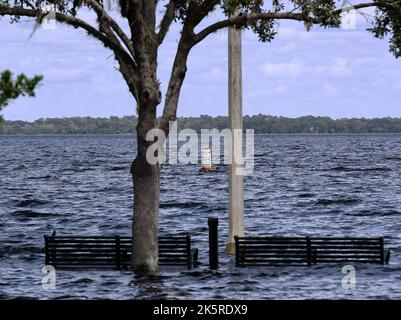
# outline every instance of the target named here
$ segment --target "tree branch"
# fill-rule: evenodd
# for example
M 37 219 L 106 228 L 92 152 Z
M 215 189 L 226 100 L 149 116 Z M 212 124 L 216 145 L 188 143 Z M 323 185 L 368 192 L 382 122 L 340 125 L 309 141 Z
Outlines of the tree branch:
M 169 127 L 169 121 L 174 121 L 176 118 L 178 103 L 180 94 L 187 70 L 187 62 L 189 53 L 192 47 L 196 44 L 194 36 L 194 29 L 213 9 L 221 1 L 217 0 L 205 0 L 198 5 L 194 3 L 190 9 L 187 18 L 184 22 L 179 43 L 166 94 L 162 117 L 159 123 L 158 127 L 168 135 Z
M 302 13 L 292 11 L 290 12 L 270 12 L 252 13 L 247 15 L 243 15 L 237 16 L 223 20 L 217 22 L 207 27 L 195 35 L 195 42 L 198 43 L 205 39 L 209 35 L 219 30 L 229 27 L 236 26 L 240 27 L 248 25 L 253 22 L 260 20 L 291 20 L 307 22 L 318 24 L 322 22 L 319 19 L 308 16 Z M 354 9 L 356 10 L 371 7 L 385 6 L 386 4 L 380 1 L 376 1 L 374 2 L 362 3 L 339 9 L 333 11 L 333 14 L 337 15 L 342 13 L 344 11 Z
M 163 130 L 167 136 L 169 132 L 169 121 L 174 121 L 176 118 L 178 103 L 181 90 L 186 75 L 187 69 L 187 62 L 188 56 L 190 49 L 189 47 L 183 47 L 179 45 L 179 48 L 176 55 L 169 82 L 164 104 L 163 113 L 158 125 L 159 129 Z
M 132 43 L 129 38 L 116 22 L 97 1 L 93 0 L 84 0 L 85 3 L 93 9 L 96 13 L 99 19 L 101 19 L 109 24 L 113 31 L 114 31 L 124 44 L 132 56 L 133 60 L 135 56 L 134 51 L 132 44 Z
M 157 40 L 159 46 L 162 42 L 163 42 L 168 31 L 173 21 L 175 16 L 175 12 L 177 7 L 176 2 L 175 0 L 171 0 L 166 7 L 166 10 L 164 15 L 159 26 L 159 31 L 157 35 Z
M 143 10 L 144 10 L 142 2 L 138 0 L 129 2 L 129 18 L 128 18 L 130 25 L 132 35 L 135 54 L 138 60 L 138 67 L 141 68 L 143 64 L 148 62 L 146 48 L 146 36 L 147 30 L 144 19 L 143 14 Z
M 138 71 L 136 63 L 130 64 L 126 63 L 124 59 L 117 55 L 115 57 L 119 63 L 120 67 L 119 70 L 126 82 L 128 86 L 130 91 L 136 100 L 138 100 Z M 103 14 L 104 10 L 101 6 L 100 8 L 94 9 L 98 17 L 99 23 L 99 29 L 103 32 L 114 42 L 120 45 L 119 39 L 113 31 L 112 27 L 111 27 L 108 19 L 103 19 Z
M 168 135 L 169 127 L 169 121 L 174 121 L 176 118 L 178 103 L 181 90 L 186 75 L 187 69 L 187 64 L 188 56 L 192 46 L 190 45 L 194 42 L 191 34 L 186 33 L 184 29 L 181 36 L 174 62 L 165 98 L 164 106 L 163 110 L 163 114 L 158 126 L 160 129 L 164 131 L 166 135 Z
M 223 29 L 227 27 L 238 26 L 245 26 L 257 20 L 266 20 L 281 19 L 301 21 L 305 21 L 306 19 L 305 15 L 298 13 L 293 13 L 287 12 L 283 13 L 277 12 L 266 12 L 262 13 L 255 13 L 247 15 L 240 16 L 236 16 L 228 19 L 217 22 L 207 27 L 195 35 L 195 42 L 198 43 L 205 39 L 209 35 L 219 30 Z
M 132 58 L 128 52 L 122 48 L 119 44 L 115 42 L 95 28 L 81 19 L 56 12 L 55 17 L 56 21 L 70 25 L 76 28 L 81 28 L 85 30 L 88 34 L 99 40 L 108 48 L 112 50 L 115 54 L 120 56 L 125 62 L 129 64 L 133 64 L 134 62 Z M 0 16 L 20 16 L 36 18 L 42 20 L 45 16 L 41 10 L 28 9 L 17 7 L 0 7 Z

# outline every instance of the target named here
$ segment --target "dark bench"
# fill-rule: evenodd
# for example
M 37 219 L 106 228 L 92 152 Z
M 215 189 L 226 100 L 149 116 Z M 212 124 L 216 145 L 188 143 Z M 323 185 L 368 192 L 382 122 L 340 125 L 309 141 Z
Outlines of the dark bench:
M 128 269 L 131 264 L 132 238 L 120 236 L 44 236 L 45 242 L 45 264 L 64 269 L 69 268 L 92 269 Z M 191 238 L 189 234 L 182 236 L 167 236 L 159 237 L 159 265 L 167 266 L 185 266 L 189 269 L 197 265 L 198 249 L 191 249 Z
M 319 263 L 342 263 L 346 262 L 388 264 L 390 257 L 390 252 L 384 249 L 384 238 L 363 238 L 313 237 L 241 237 L 235 236 L 236 254 L 236 266 L 242 267 L 247 266 L 286 265 L 306 265 L 310 266 Z

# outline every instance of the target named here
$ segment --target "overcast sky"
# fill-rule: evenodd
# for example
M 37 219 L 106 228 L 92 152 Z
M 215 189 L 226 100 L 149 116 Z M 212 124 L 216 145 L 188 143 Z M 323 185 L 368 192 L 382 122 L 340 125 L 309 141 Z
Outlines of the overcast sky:
M 310 32 L 306 32 L 301 24 L 282 22 L 279 28 L 279 36 L 270 44 L 259 43 L 256 37 L 249 32 L 243 33 L 244 114 L 268 114 L 294 117 L 305 115 L 323 115 L 335 118 L 348 117 L 379 117 L 390 116 L 401 117 L 401 60 L 397 60 L 389 53 L 387 40 L 378 40 L 364 30 L 365 24 L 363 18 L 358 18 L 356 30 L 322 30 L 315 28 Z M 33 25 L 26 22 L 11 25 L 3 18 L 0 22 L 0 70 L 9 69 L 17 73 L 23 72 L 28 75 L 43 74 L 45 79 L 35 99 L 21 98 L 3 110 L 4 118 L 10 120 L 32 120 L 49 117 L 92 116 L 108 117 L 112 115 L 119 116 L 135 114 L 135 102 L 130 95 L 123 79 L 115 68 L 116 64 L 110 52 L 95 40 L 88 37 L 84 32 L 60 25 L 54 30 L 39 29 L 29 41 Z M 227 115 L 227 32 L 219 32 L 209 38 L 193 50 L 190 56 L 187 76 L 182 92 L 178 110 L 178 116 L 197 116 L 201 114 Z M 178 30 L 175 26 L 161 49 L 159 56 L 159 75 L 164 93 L 167 84 L 177 43 Z M 208 22 L 215 20 L 215 16 L 209 18 Z

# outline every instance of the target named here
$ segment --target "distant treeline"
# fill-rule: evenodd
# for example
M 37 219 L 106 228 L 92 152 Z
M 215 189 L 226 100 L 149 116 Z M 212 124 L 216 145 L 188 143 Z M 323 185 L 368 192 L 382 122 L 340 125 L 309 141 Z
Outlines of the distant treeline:
M 305 116 L 296 118 L 292 118 L 262 115 L 244 116 L 244 129 L 254 129 L 256 133 L 401 133 L 401 118 L 381 118 L 367 119 L 363 118 L 341 119 L 334 120 L 328 117 L 323 117 Z M 0 124 L 0 134 L 120 134 L 135 133 L 137 118 L 133 116 L 124 116 L 126 117 L 94 118 L 88 117 L 54 118 L 40 119 L 33 122 L 17 121 L 5 121 Z M 228 121 L 227 117 L 220 116 L 214 117 L 203 115 L 199 117 L 183 117 L 178 119 L 178 129 L 187 128 L 191 128 L 198 132 L 202 129 L 211 129 L 215 128 L 221 130 L 228 127 Z

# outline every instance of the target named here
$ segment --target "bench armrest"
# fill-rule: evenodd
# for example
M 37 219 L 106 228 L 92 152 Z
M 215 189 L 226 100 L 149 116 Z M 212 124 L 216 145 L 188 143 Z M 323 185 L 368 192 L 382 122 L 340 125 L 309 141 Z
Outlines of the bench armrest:
M 385 258 L 384 260 L 385 264 L 389 264 L 390 258 L 390 250 L 385 250 L 384 253 L 384 258 Z
M 192 266 L 195 267 L 198 265 L 198 250 L 197 248 L 193 248 L 192 250 L 191 248 L 191 254 Z

